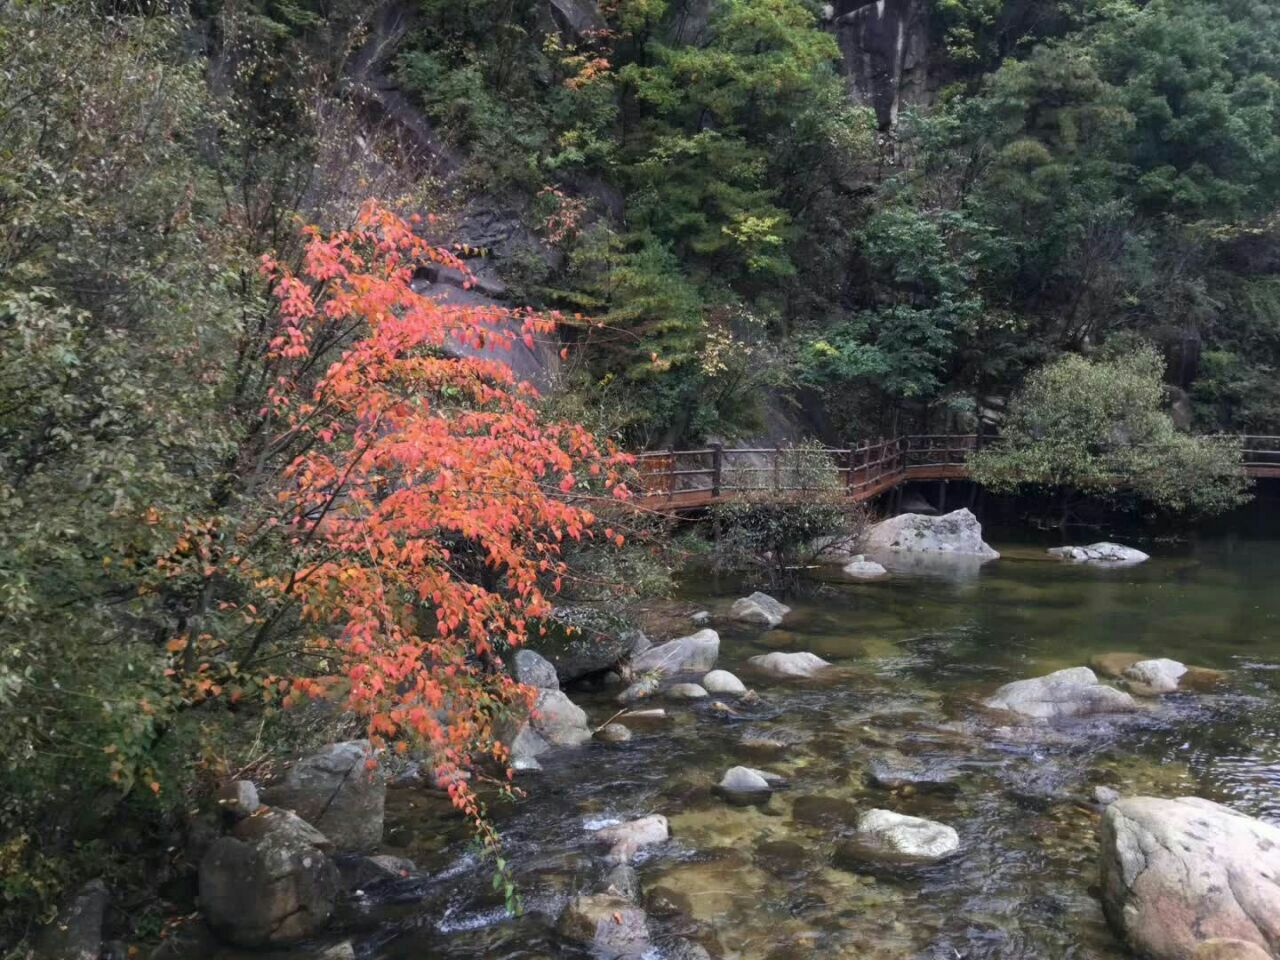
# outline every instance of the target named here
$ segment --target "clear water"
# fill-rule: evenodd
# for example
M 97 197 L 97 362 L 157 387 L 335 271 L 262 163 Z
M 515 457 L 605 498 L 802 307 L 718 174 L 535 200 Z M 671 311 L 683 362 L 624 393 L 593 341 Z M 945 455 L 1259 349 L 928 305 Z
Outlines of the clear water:
M 1061 958 L 1109 960 L 1131 956 L 1106 925 L 1095 895 L 1097 811 L 1087 799 L 1098 783 L 1129 793 L 1204 796 L 1278 823 L 1280 813 L 1280 542 L 1221 539 L 1174 547 L 1148 547 L 1154 558 L 1142 566 L 1109 570 L 1047 562 L 1041 548 L 1000 545 L 1005 558 L 978 569 L 909 572 L 875 583 L 818 582 L 797 599 L 783 629 L 766 632 L 714 623 L 722 631 L 720 666 L 748 677 L 746 658 L 773 649 L 814 651 L 838 666 L 820 681 L 755 684 L 762 700 L 735 717 L 703 705 L 665 704 L 673 720 L 622 745 L 591 744 L 544 758 L 545 771 L 523 778 L 528 798 L 493 810 L 523 892 L 525 915 L 509 919 L 489 890 L 490 869 L 467 853 L 464 834 L 441 800 L 415 788 L 392 791 L 389 839 L 433 875 L 422 901 L 356 910 L 361 955 L 379 958 L 542 958 L 580 955 L 553 936 L 554 919 L 568 896 L 597 884 L 605 868 L 589 827 L 657 812 L 669 816 L 674 840 L 638 863 L 643 886 L 681 907 L 677 914 L 652 918 L 659 958 L 665 938 L 688 936 L 723 958 L 786 960 L 793 958 Z M 1089 721 L 1046 732 L 998 727 L 979 707 L 979 700 L 1004 682 L 1082 663 L 1106 651 L 1132 651 L 1229 671 L 1229 685 L 1215 693 L 1164 698 L 1138 717 Z M 962 837 L 962 855 L 941 866 L 906 877 L 863 876 L 835 867 L 831 851 L 853 816 L 875 806 L 926 816 L 952 825 Z M 896 756 L 959 770 L 956 795 L 890 793 L 867 784 L 867 765 Z M 726 768 L 739 762 L 784 774 L 791 782 L 763 807 L 727 806 L 709 790 Z M 666 612 L 683 628 L 689 610 L 725 608 L 743 585 L 726 583 L 717 596 L 703 581 Z M 574 696 L 600 724 L 616 710 L 606 693 Z M 762 748 L 753 738 L 781 740 L 783 747 Z

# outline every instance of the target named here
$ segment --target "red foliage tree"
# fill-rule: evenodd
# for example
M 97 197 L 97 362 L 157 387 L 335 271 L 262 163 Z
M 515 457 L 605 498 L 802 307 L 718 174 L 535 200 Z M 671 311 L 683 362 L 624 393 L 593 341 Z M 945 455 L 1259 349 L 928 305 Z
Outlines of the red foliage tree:
M 291 573 L 264 586 L 300 604 L 308 629 L 306 654 L 325 668 L 293 679 L 291 697 L 329 696 L 366 718 L 374 741 L 421 744 L 456 804 L 484 829 L 481 807 L 462 772 L 481 754 L 506 758 L 494 736 L 495 722 L 507 711 L 529 705 L 530 694 L 501 669 L 501 652 L 520 644 L 549 607 L 566 571 L 560 551 L 564 542 L 597 535 L 590 497 L 626 498 L 619 471 L 627 459 L 576 424 L 549 422 L 539 415 L 536 391 L 496 358 L 460 354 L 459 347 L 500 349 L 553 331 L 556 320 L 528 312 L 446 305 L 413 290 L 413 268 L 428 261 L 464 270 L 454 256 L 421 240 L 408 222 L 370 203 L 352 229 L 326 236 L 310 227 L 303 265 L 296 274 L 270 259 L 263 262 L 279 301 L 282 329 L 271 346 L 277 365 L 268 414 L 284 427 L 278 443 L 304 447 L 285 472 L 286 486 L 278 495 L 295 521 L 289 542 L 297 555 Z M 322 344 L 342 335 L 347 344 L 323 374 L 313 373 Z

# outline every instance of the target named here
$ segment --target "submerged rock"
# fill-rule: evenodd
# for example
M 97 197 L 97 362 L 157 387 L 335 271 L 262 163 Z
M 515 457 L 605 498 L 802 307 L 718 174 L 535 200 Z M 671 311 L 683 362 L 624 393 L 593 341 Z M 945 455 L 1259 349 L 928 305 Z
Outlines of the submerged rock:
M 571 900 L 559 918 L 557 931 L 565 940 L 584 946 L 610 958 L 639 958 L 649 949 L 650 941 L 647 918 L 643 910 L 627 899 L 605 893 L 578 896 Z
M 955 830 L 943 824 L 882 809 L 873 809 L 860 816 L 855 837 L 838 845 L 836 855 L 837 865 L 855 868 L 862 865 L 910 866 L 936 863 L 959 850 L 959 839 Z
M 793 822 L 823 828 L 848 827 L 856 823 L 858 812 L 856 805 L 851 801 L 843 798 L 820 795 L 809 795 L 796 798 L 792 806 L 791 815 Z
M 851 561 L 842 568 L 845 575 L 858 579 L 877 579 L 888 575 L 888 570 L 879 563 L 859 557 Z
M 744 622 L 763 625 L 772 628 L 781 624 L 786 614 L 790 612 L 791 608 L 768 595 L 757 591 L 744 598 L 737 599 L 730 609 L 730 616 L 734 619 Z
M 748 661 L 751 666 L 763 673 L 776 678 L 809 678 L 832 665 L 814 654 L 807 652 L 784 653 L 776 651 L 768 654 L 753 656 Z
M 1023 716 L 1042 719 L 1055 719 L 1137 711 L 1137 705 L 1128 693 L 1100 683 L 1093 671 L 1086 667 L 1077 667 L 1057 671 L 1045 676 L 1012 682 L 998 689 L 993 696 L 984 702 L 988 708 L 1009 711 Z
M 1137 951 L 1159 960 L 1183 960 L 1194 955 L 1200 941 L 1215 938 L 1240 939 L 1272 952 L 1280 951 L 1280 828 L 1238 813 L 1222 805 L 1194 797 L 1175 799 L 1133 796 L 1109 805 L 1102 819 L 1100 856 L 1103 904 L 1111 921 Z
M 638 873 L 634 867 L 627 863 L 618 863 L 611 868 L 602 881 L 600 892 L 635 902 L 640 898 L 641 886 Z
M 337 850 L 362 851 L 375 849 L 382 839 L 385 806 L 386 782 L 382 769 L 376 765 L 372 747 L 368 739 L 331 744 L 315 754 L 297 761 L 288 768 L 281 779 L 263 790 L 263 801 L 269 805 L 292 810 L 324 834 Z
M 966 508 L 939 516 L 908 513 L 878 523 L 869 530 L 864 540 L 865 546 L 870 549 L 972 556 L 996 560 L 1000 554 L 983 541 L 981 526 L 976 517 Z
M 595 833 L 595 838 L 601 842 L 610 844 L 609 858 L 611 862 L 620 863 L 629 862 L 640 848 L 664 842 L 669 839 L 669 826 L 666 816 L 655 814 L 634 820 L 603 828 Z
M 533 729 L 549 743 L 559 746 L 576 746 L 590 739 L 592 735 L 585 712 L 575 704 L 561 691 L 544 689 L 538 694 L 530 720 Z
M 267 809 L 238 823 L 231 835 L 214 840 L 199 864 L 199 903 L 210 926 L 228 941 L 239 946 L 256 947 L 287 944 L 310 936 L 323 929 L 332 913 L 338 889 L 338 870 L 327 854 L 332 845 L 328 838 L 292 812 L 280 809 Z
M 899 755 L 879 758 L 872 761 L 867 770 L 867 780 L 872 786 L 887 790 L 902 790 L 908 788 L 914 793 L 956 794 L 960 788 L 957 780 L 959 772 L 950 761 L 927 761 L 923 759 Z
M 1089 563 L 1103 565 L 1131 565 L 1143 562 L 1149 559 L 1149 555 L 1130 547 L 1108 542 L 1101 542 L 1085 546 L 1069 546 L 1050 548 L 1047 552 L 1064 560 L 1079 563 Z
M 1090 658 L 1089 667 L 1104 676 L 1117 679 L 1121 677 L 1126 669 L 1138 662 L 1149 659 L 1146 655 L 1132 652 L 1122 652 L 1116 651 L 1096 655 Z
M 651 673 L 668 675 L 685 672 L 704 672 L 712 669 L 718 657 L 720 641 L 716 631 L 706 628 L 692 635 L 675 639 L 653 647 L 633 659 L 633 669 L 638 675 Z

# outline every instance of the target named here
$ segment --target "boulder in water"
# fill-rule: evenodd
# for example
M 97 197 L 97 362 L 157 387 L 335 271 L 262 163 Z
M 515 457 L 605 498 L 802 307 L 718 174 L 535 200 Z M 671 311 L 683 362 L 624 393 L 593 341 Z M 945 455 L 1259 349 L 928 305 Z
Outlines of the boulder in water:
M 708 691 L 701 685 L 694 683 L 677 683 L 668 688 L 665 692 L 666 696 L 673 699 L 686 700 L 704 699 L 709 696 Z
M 547 633 L 541 636 L 537 631 L 527 640 L 525 649 L 533 649 L 553 665 L 562 684 L 590 675 L 602 673 L 647 649 L 650 644 L 648 638 L 624 619 L 609 611 L 589 606 L 561 606 L 554 609 L 551 616 L 541 623 Z
M 778 678 L 809 678 L 832 665 L 828 662 L 810 652 L 772 653 L 751 657 L 747 663 L 764 674 Z
M 680 638 L 652 647 L 634 658 L 632 663 L 634 671 L 639 674 L 657 673 L 667 675 L 685 672 L 704 672 L 712 669 L 718 657 L 720 641 L 716 631 L 707 628 L 688 636 Z
M 837 864 L 856 869 L 862 865 L 917 866 L 935 863 L 955 853 L 959 847 L 959 839 L 955 830 L 943 824 L 882 809 L 874 809 L 860 815 L 855 836 L 837 847 Z
M 579 895 L 569 902 L 559 919 L 557 931 L 565 940 L 588 948 L 604 956 L 621 960 L 641 957 L 650 947 L 650 937 L 646 916 L 643 910 L 627 899 L 606 893 Z
M 731 672 L 723 670 L 711 670 L 702 679 L 701 685 L 709 694 L 721 694 L 737 696 L 747 693 L 747 689 L 740 679 Z
M 1141 694 L 1148 693 L 1155 694 L 1170 693 L 1178 690 L 1180 680 L 1187 671 L 1187 666 L 1177 661 L 1165 658 L 1138 661 L 1124 669 L 1123 676 L 1133 691 Z
M 918 758 L 897 755 L 878 758 L 872 761 L 867 770 L 867 780 L 872 786 L 885 790 L 907 790 L 918 793 L 955 794 L 959 789 L 957 768 L 950 762 L 928 761 Z
M 1132 652 L 1124 652 L 1115 651 L 1095 655 L 1090 659 L 1089 667 L 1101 675 L 1112 678 L 1120 678 L 1126 669 L 1138 662 L 1149 659 L 1146 655 Z
M 887 569 L 877 562 L 863 558 L 859 558 L 848 563 L 842 568 L 844 574 L 853 578 L 865 580 L 882 578 L 888 574 Z
M 561 691 L 544 689 L 538 694 L 531 717 L 532 727 L 540 736 L 553 745 L 562 746 L 576 746 L 592 738 L 592 732 L 588 726 L 586 714 Z
M 619 743 L 628 741 L 632 738 L 631 729 L 622 723 L 613 722 L 605 725 L 595 732 L 594 737 L 603 742 Z
M 878 523 L 869 530 L 864 540 L 867 549 L 956 555 L 993 559 L 999 558 L 999 553 L 983 541 L 981 526 L 975 516 L 967 509 L 961 509 L 940 516 L 906 513 Z
M 669 826 L 666 816 L 655 814 L 649 816 L 603 828 L 595 833 L 596 839 L 611 846 L 609 856 L 610 862 L 621 863 L 629 862 L 640 848 L 664 842 L 669 839 Z
M 1077 667 L 1057 671 L 1048 675 L 1014 682 L 1001 687 L 984 703 L 988 708 L 1008 711 L 1027 717 L 1049 720 L 1102 714 L 1135 712 L 1138 708 L 1131 696 L 1123 691 L 1101 684 L 1092 670 L 1086 667 Z
M 716 787 L 716 793 L 733 803 L 748 804 L 767 800 L 775 786 L 785 782 L 781 776 L 745 766 L 734 766 L 725 772 Z
M 1280 828 L 1235 812 L 1229 808 L 1200 798 L 1163 799 L 1151 797 L 1130 797 L 1111 804 L 1102 817 L 1100 854 L 1103 904 L 1109 918 L 1136 951 L 1159 960 L 1184 960 L 1194 955 L 1200 941 L 1221 938 L 1243 940 L 1273 953 L 1280 952 Z
M 292 812 L 281 809 L 265 809 L 239 823 L 230 834 L 213 841 L 199 866 L 199 900 L 209 926 L 230 942 L 247 948 L 288 944 L 315 934 L 325 926 L 334 908 L 338 886 L 338 870 L 328 856 L 332 844 L 327 837 Z
M 1109 542 L 1100 542 L 1085 546 L 1067 546 L 1048 549 L 1048 553 L 1061 559 L 1077 563 L 1085 563 L 1116 566 L 1137 564 L 1149 560 L 1149 555 L 1133 548 Z
M 792 609 L 769 595 L 757 591 L 746 597 L 736 600 L 730 609 L 730 616 L 734 619 L 744 622 L 763 625 L 771 629 L 781 624 L 786 614 Z
M 319 752 L 293 763 L 279 780 L 263 790 L 263 801 L 269 805 L 292 810 L 322 833 L 339 851 L 366 851 L 376 848 L 382 842 L 386 789 L 385 775 L 377 763 L 369 740 L 357 740 L 328 745 Z
M 628 704 L 651 697 L 657 693 L 661 686 L 660 676 L 650 676 L 637 681 L 629 686 L 616 697 L 617 701 L 622 704 Z

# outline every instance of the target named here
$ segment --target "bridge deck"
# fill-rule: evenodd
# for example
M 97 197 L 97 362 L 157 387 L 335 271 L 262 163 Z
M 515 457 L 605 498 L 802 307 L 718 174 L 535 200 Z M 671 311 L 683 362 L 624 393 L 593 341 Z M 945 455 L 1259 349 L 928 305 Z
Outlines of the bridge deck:
M 863 443 L 851 448 L 727 448 L 717 445 L 688 450 L 651 451 L 636 456 L 641 482 L 638 503 L 652 508 L 676 510 L 696 509 L 757 492 L 801 496 L 808 492 L 842 490 L 852 502 L 866 502 L 907 481 L 968 479 L 967 455 L 979 446 L 979 437 L 972 435 L 918 435 Z M 1280 436 L 1244 436 L 1242 468 L 1249 478 L 1280 478 Z

